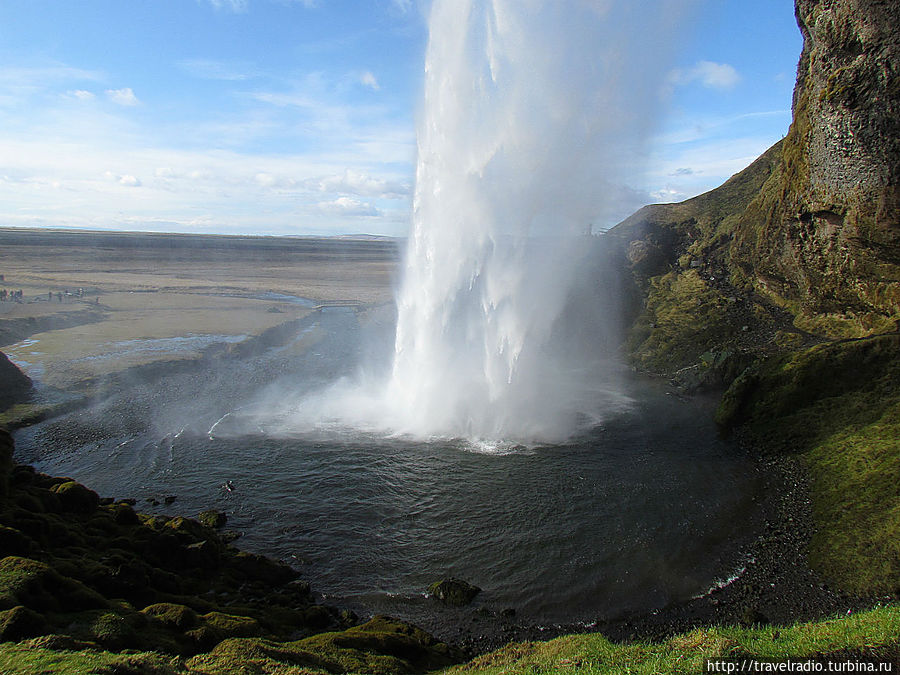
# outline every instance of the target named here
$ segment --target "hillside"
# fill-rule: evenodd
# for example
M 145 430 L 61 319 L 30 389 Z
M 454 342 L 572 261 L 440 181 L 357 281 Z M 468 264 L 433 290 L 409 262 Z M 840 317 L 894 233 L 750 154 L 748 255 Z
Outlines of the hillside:
M 794 119 L 787 136 L 746 169 L 716 189 L 680 204 L 647 206 L 609 232 L 637 292 L 626 348 L 636 368 L 669 377 L 682 389 L 727 388 L 717 418 L 724 432 L 738 428 L 760 451 L 797 455 L 810 470 L 817 529 L 811 543 L 810 563 L 832 583 L 857 592 L 897 592 L 900 583 L 900 334 L 900 54 L 900 8 L 876 0 L 797 1 L 797 19 L 804 39 L 793 103 Z

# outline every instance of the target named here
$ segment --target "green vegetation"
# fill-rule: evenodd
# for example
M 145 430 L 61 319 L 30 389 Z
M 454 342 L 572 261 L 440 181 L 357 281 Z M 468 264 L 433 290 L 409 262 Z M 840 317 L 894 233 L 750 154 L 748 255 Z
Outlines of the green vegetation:
M 454 673 L 477 673 L 481 675 L 561 673 L 593 674 L 598 673 L 697 673 L 703 671 L 704 659 L 714 657 L 745 657 L 768 658 L 805 657 L 845 658 L 853 655 L 897 659 L 900 654 L 900 609 L 883 608 L 858 615 L 802 624 L 785 628 L 768 626 L 751 629 L 725 628 L 698 629 L 661 642 L 612 643 L 598 635 L 580 635 L 563 637 L 544 643 L 519 643 L 483 656 L 450 671 Z
M 662 374 L 671 374 L 673 370 L 696 362 L 701 354 L 717 347 L 742 328 L 734 325 L 734 319 L 726 310 L 729 301 L 708 284 L 696 270 L 691 269 L 680 273 L 675 271 L 650 279 L 646 309 L 633 326 L 627 346 L 634 362 L 643 371 Z
M 860 593 L 896 593 L 900 588 L 900 333 L 831 343 L 774 356 L 755 365 L 743 373 L 724 395 L 716 420 L 726 428 L 744 422 L 759 446 L 771 451 L 801 453 L 809 466 L 813 481 L 813 506 L 817 529 L 811 545 L 811 565 L 843 588 Z
M 223 642 L 211 652 L 186 659 L 151 653 L 118 654 L 90 649 L 53 636 L 0 646 L 0 671 L 13 675 L 32 675 L 36 673 L 84 674 L 129 673 L 153 675 L 219 675 L 262 673 L 284 675 L 304 675 L 347 672 L 372 674 L 417 672 L 472 673 L 480 675 L 562 673 L 586 675 L 604 673 L 701 673 L 705 659 L 716 657 L 751 657 L 765 659 L 808 657 L 836 660 L 857 657 L 900 660 L 900 608 L 885 607 L 866 612 L 786 627 L 731 628 L 727 627 L 697 629 L 659 642 L 614 643 L 597 634 L 565 636 L 546 642 L 515 643 L 462 665 L 441 670 L 447 664 L 432 654 L 420 659 L 420 636 L 404 625 L 383 618 L 343 633 L 323 635 L 285 644 L 256 639 L 236 639 Z M 81 651 L 60 650 L 67 646 Z

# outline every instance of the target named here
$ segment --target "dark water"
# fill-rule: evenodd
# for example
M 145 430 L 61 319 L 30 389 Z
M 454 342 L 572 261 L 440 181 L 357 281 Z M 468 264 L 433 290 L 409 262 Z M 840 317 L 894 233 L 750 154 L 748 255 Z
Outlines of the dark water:
M 453 574 L 484 588 L 477 602 L 490 609 L 515 608 L 520 619 L 537 622 L 591 622 L 654 609 L 701 594 L 741 566 L 739 546 L 756 531 L 756 486 L 752 464 L 716 437 L 706 402 L 676 398 L 655 384 L 634 380 L 627 387 L 635 405 L 586 437 L 564 445 L 496 454 L 479 453 L 462 443 L 380 439 L 345 433 L 330 439 L 273 438 L 251 433 L 225 439 L 208 432 L 227 413 L 236 413 L 256 392 L 286 381 L 296 390 L 311 390 L 352 370 L 361 350 L 360 329 L 354 311 L 328 310 L 313 314 L 301 330 L 322 329 L 326 339 L 299 355 L 286 346 L 270 348 L 251 358 L 218 360 L 214 369 L 161 376 L 151 382 L 136 382 L 94 407 L 17 433 L 18 459 L 51 474 L 73 476 L 105 496 L 138 498 L 178 496 L 170 507 L 138 504 L 144 511 L 192 515 L 212 506 L 229 513 L 229 527 L 243 532 L 240 546 L 292 562 L 330 603 L 422 621 L 433 608 L 422 593 L 431 582 Z

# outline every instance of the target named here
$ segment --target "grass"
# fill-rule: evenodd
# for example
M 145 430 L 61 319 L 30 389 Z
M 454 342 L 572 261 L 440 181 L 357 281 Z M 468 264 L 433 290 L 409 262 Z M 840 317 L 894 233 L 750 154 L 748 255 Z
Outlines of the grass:
M 589 675 L 604 673 L 702 673 L 705 659 L 715 657 L 751 657 L 765 659 L 780 659 L 792 657 L 867 656 L 896 660 L 900 654 L 900 609 L 892 607 L 859 614 L 781 628 L 769 626 L 749 629 L 723 627 L 698 629 L 661 642 L 639 642 L 628 644 L 615 644 L 598 635 L 567 636 L 543 643 L 519 643 L 477 658 L 469 663 L 451 669 L 446 673 L 477 673 L 481 675 L 504 675 L 554 673 Z
M 438 671 L 444 675 L 501 675 L 565 673 L 588 675 L 607 673 L 702 673 L 705 659 L 721 657 L 750 657 L 759 659 L 812 658 L 834 659 L 875 658 L 896 661 L 900 658 L 900 608 L 894 606 L 785 627 L 764 626 L 753 628 L 720 627 L 696 629 L 659 642 L 614 643 L 597 634 L 567 636 L 544 642 L 515 643 L 457 666 Z M 220 675 L 258 673 L 285 675 L 303 675 L 328 672 L 400 672 L 390 669 L 389 658 L 376 661 L 323 655 L 318 666 L 310 652 L 300 655 L 299 646 L 312 646 L 306 641 L 284 645 L 256 640 L 229 640 L 211 653 L 185 660 L 149 653 L 122 655 L 97 650 L 55 651 L 40 646 L 40 639 L 24 643 L 0 645 L 0 671 L 9 675 L 115 673 L 144 673 L 156 675 Z
M 0 671 L 6 675 L 113 675 L 120 673 L 131 675 L 179 675 L 186 672 L 178 659 L 153 653 L 145 653 L 125 655 L 97 650 L 55 650 L 27 644 L 0 643 Z
M 900 589 L 900 333 L 866 339 L 835 342 L 770 358 L 744 373 L 724 395 L 718 419 L 724 426 L 745 422 L 760 445 L 774 451 L 799 453 L 805 459 L 812 477 L 813 514 L 817 528 L 811 544 L 810 564 L 838 586 L 856 593 L 897 593 Z

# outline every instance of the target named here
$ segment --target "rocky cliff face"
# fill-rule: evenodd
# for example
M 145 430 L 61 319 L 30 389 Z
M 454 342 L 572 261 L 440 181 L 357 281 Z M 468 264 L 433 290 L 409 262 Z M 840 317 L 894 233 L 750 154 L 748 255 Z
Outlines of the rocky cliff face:
M 645 301 L 636 314 L 628 347 L 638 367 L 670 375 L 737 350 L 765 353 L 828 338 L 858 337 L 894 331 L 900 321 L 900 6 L 887 0 L 797 0 L 796 15 L 804 39 L 793 103 L 794 119 L 786 138 L 720 188 L 680 204 L 648 206 L 612 230 L 609 237 L 617 242 Z
M 728 257 L 735 282 L 753 288 L 773 302 L 790 310 L 798 327 L 827 336 L 859 336 L 891 330 L 900 316 L 900 39 L 900 7 L 884 0 L 797 0 L 796 15 L 804 40 L 793 104 L 794 120 L 784 144 L 781 162 L 736 225 Z
M 796 15 L 804 39 L 793 103 L 794 118 L 787 136 L 750 166 L 717 189 L 683 203 L 645 207 L 607 235 L 630 270 L 638 292 L 626 347 L 634 365 L 643 370 L 666 375 L 686 389 L 715 385 L 727 385 L 716 419 L 724 431 L 739 425 L 756 448 L 802 456 L 810 477 L 810 496 L 816 529 L 808 550 L 809 564 L 833 586 L 861 593 L 899 593 L 900 584 L 900 358 L 900 5 L 894 0 L 796 0 Z

